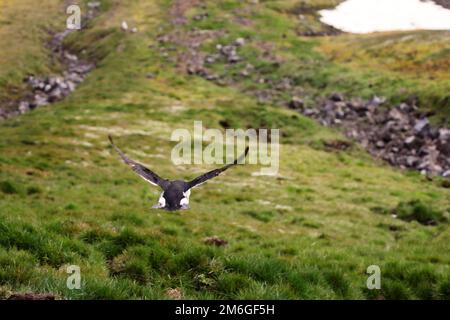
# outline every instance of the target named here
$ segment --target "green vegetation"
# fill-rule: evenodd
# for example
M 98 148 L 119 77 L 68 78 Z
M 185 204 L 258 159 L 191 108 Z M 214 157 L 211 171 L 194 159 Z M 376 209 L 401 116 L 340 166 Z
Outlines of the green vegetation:
M 413 200 L 408 202 L 401 202 L 395 210 L 394 212 L 399 216 L 397 217 L 403 220 L 410 221 L 415 220 L 425 225 L 437 224 L 439 222 L 445 220 L 443 215 L 441 212 L 434 210 L 431 206 L 424 203 L 419 200 Z
M 26 88 L 22 78 L 30 74 L 47 74 L 58 71 L 58 66 L 52 64 L 48 50 L 44 44 L 49 38 L 48 32 L 57 28 L 64 20 L 64 7 L 56 1 L 48 0 L 39 1 L 39 7 L 32 1 L 24 1 L 0 0 L 0 89 L 0 104 L 3 105 L 7 100 L 20 98 Z
M 177 289 L 184 298 L 229 299 L 450 299 L 450 233 L 447 221 L 427 226 L 394 218 L 389 214 L 378 214 L 414 199 L 433 204 L 432 210 L 419 204 L 400 205 L 406 215 L 434 216 L 437 211 L 448 217 L 450 191 L 414 172 L 401 172 L 373 160 L 357 146 L 345 151 L 330 151 L 323 147 L 325 142 L 344 138 L 335 130 L 321 127 L 313 121 L 279 105 L 260 103 L 250 94 L 252 81 L 222 86 L 184 73 L 172 59 L 184 48 L 176 46 L 169 57 L 160 52 L 157 37 L 172 30 L 169 1 L 102 1 L 103 12 L 86 30 L 70 35 L 66 44 L 97 62 L 97 67 L 74 93 L 61 102 L 0 123 L 0 298 L 19 292 L 49 292 L 66 299 L 170 299 L 169 289 Z M 208 19 L 190 22 L 181 28 L 226 28 L 229 34 L 201 45 L 203 51 L 212 50 L 216 43 L 249 35 L 253 43 L 270 44 L 272 52 L 283 61 L 277 68 L 257 58 L 262 47 L 251 44 L 241 55 L 276 79 L 289 74 L 305 87 L 305 92 L 313 97 L 344 88 L 367 96 L 391 84 L 387 81 L 365 88 L 374 78 L 363 77 L 356 67 L 345 68 L 327 60 L 319 49 L 323 39 L 298 37 L 298 19 L 288 11 L 297 3 L 293 1 L 260 1 L 259 5 L 228 0 L 206 2 L 206 9 L 192 8 L 187 12 L 188 18 L 203 10 L 209 11 Z M 193 120 L 202 120 L 205 127 L 221 129 L 221 122 L 240 127 L 278 127 L 282 130 L 280 169 L 278 177 L 255 176 L 258 166 L 239 166 L 191 192 L 191 210 L 172 213 L 150 209 L 159 196 L 159 190 L 146 184 L 122 163 L 108 144 L 107 134 L 111 133 L 126 153 L 168 178 L 190 178 L 214 166 L 174 166 L 169 160 L 174 142 L 169 140 L 173 129 L 192 128 Z M 42 43 L 24 41 L 9 49 L 24 68 L 17 71 L 17 80 L 28 72 L 30 60 L 46 68 L 52 68 L 42 53 Z M 366 289 L 367 266 L 380 265 L 382 273 L 382 290 Z M 81 267 L 82 285 L 81 290 L 68 290 L 66 267 L 73 264 Z M 1 35 L 11 28 L 23 28 L 27 21 L 19 19 L 0 25 Z M 227 240 L 228 246 L 217 247 L 203 243 L 211 235 Z M 121 20 L 139 28 L 137 34 L 120 30 Z M 2 63 L 1 88 L 11 69 Z M 230 76 L 233 72 L 231 68 L 216 71 Z M 251 22 L 242 26 L 236 15 Z M 40 35 L 45 39 L 46 29 L 39 27 Z M 14 54 L 25 51 L 30 56 Z M 145 76 L 149 73 L 156 75 L 150 79 Z M 38 6 L 36 12 L 47 8 Z
M 431 111 L 436 113 L 436 120 L 445 122 L 450 115 L 450 100 L 448 96 L 450 89 L 450 81 L 448 75 L 450 71 L 450 31 L 418 31 L 416 32 L 398 32 L 364 35 L 344 35 L 324 40 L 319 48 L 330 60 L 345 67 L 345 71 L 341 71 L 343 79 L 355 78 L 375 92 L 388 96 L 394 101 L 400 101 L 410 95 L 416 95 L 419 99 L 419 105 L 423 111 Z M 352 93 L 356 93 L 350 88 L 342 88 Z

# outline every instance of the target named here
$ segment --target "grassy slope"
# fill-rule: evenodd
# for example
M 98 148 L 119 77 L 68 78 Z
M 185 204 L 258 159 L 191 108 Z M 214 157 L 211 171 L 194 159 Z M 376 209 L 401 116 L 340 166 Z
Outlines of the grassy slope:
M 450 115 L 450 101 L 448 93 L 450 89 L 449 75 L 450 71 L 450 31 L 421 31 L 419 32 L 399 32 L 375 34 L 359 36 L 351 35 L 342 35 L 338 37 L 329 38 L 322 42 L 320 49 L 332 61 L 346 67 L 343 78 L 351 78 L 366 79 L 366 85 L 371 85 L 373 91 L 387 96 L 394 100 L 400 100 L 409 95 L 414 94 L 418 96 L 423 110 L 432 111 L 437 114 L 436 121 L 442 120 L 447 122 Z M 357 93 L 344 85 L 343 90 Z
M 25 85 L 22 80 L 27 74 L 47 74 L 58 70 L 58 66 L 52 64 L 48 50 L 42 44 L 49 40 L 49 35 L 45 30 L 54 30 L 57 25 L 63 23 L 64 13 L 64 7 L 60 5 L 63 1 L 45 0 L 39 2 L 39 8 L 36 8 L 35 2 L 28 0 L 21 1 L 5 0 L 0 0 L 0 88 L 0 105 L 7 100 L 19 98 L 25 89 Z
M 185 76 L 149 45 L 155 44 L 161 26 L 167 28 L 167 3 L 135 1 L 125 7 L 120 1 L 109 1 L 108 11 L 95 21 L 95 27 L 68 40 L 72 45 L 99 59 L 99 66 L 75 93 L 62 102 L 0 124 L 0 295 L 21 291 L 53 292 L 64 298 L 167 298 L 166 289 L 179 287 L 185 298 L 449 298 L 450 287 L 448 245 L 450 238 L 448 224 L 427 227 L 394 219 L 389 215 L 375 214 L 373 208 L 392 208 L 404 200 L 423 199 L 442 211 L 448 209 L 450 192 L 413 173 L 402 173 L 374 161 L 356 147 L 346 153 L 325 152 L 321 146 L 322 141 L 340 137 L 339 133 L 320 127 L 311 121 L 277 106 L 261 105 L 235 88 L 217 86 L 201 79 Z M 106 133 L 112 133 L 127 152 L 169 178 L 189 177 L 208 169 L 204 166 L 174 166 L 168 161 L 173 142 L 169 141 L 171 130 L 181 127 L 192 128 L 194 119 L 202 119 L 206 127 L 218 127 L 220 119 L 241 125 L 280 127 L 287 133 L 281 148 L 280 174 L 278 178 L 251 176 L 257 167 L 248 166 L 236 168 L 192 193 L 190 211 L 173 214 L 148 208 L 156 201 L 159 191 L 146 185 L 119 162 L 107 143 Z M 278 53 L 289 60 L 296 52 L 307 58 L 319 56 L 313 49 L 318 40 L 299 40 L 291 30 L 294 24 L 278 11 L 260 5 L 259 14 L 251 17 L 254 22 L 245 32 L 282 46 Z M 67 290 L 65 267 L 70 264 L 81 265 L 83 284 L 82 290 Z M 367 265 L 378 264 L 382 270 L 382 291 L 365 290 Z M 203 238 L 213 235 L 229 240 L 227 248 L 216 248 L 203 244 Z M 237 2 L 228 1 L 220 8 L 210 7 L 213 20 L 237 6 Z M 123 34 L 119 28 L 122 18 L 139 27 L 138 34 Z M 229 25 L 231 39 L 244 31 L 239 27 Z M 270 30 L 260 28 L 268 21 L 277 21 Z M 298 65 L 312 74 L 312 67 L 293 62 L 289 67 Z M 153 80 L 144 78 L 149 71 L 158 74 Z M 283 40 L 278 37 L 280 30 L 289 36 Z

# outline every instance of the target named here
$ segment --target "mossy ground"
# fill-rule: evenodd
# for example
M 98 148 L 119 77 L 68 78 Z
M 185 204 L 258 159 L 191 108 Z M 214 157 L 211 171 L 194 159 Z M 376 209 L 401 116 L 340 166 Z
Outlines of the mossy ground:
M 89 28 L 70 37 L 66 43 L 95 60 L 98 66 L 75 92 L 63 101 L 0 124 L 0 295 L 6 297 L 12 292 L 51 292 L 62 298 L 101 299 L 166 299 L 168 288 L 179 288 L 184 298 L 327 299 L 450 299 L 449 254 L 450 232 L 446 222 L 433 226 L 399 220 L 386 213 L 403 201 L 419 200 L 448 215 L 450 191 L 441 187 L 438 181 L 430 182 L 415 172 L 401 172 L 373 160 L 356 145 L 345 152 L 331 152 L 322 146 L 325 141 L 343 138 L 339 132 L 319 126 L 311 120 L 281 106 L 260 104 L 240 86 L 221 86 L 181 72 L 157 50 L 157 36 L 172 28 L 168 22 L 169 1 L 112 1 L 102 1 L 104 11 Z M 202 120 L 205 127 L 219 128 L 222 120 L 237 126 L 280 128 L 285 133 L 281 140 L 280 171 L 277 177 L 253 176 L 258 166 L 239 166 L 192 192 L 190 211 L 170 213 L 151 209 L 160 191 L 146 184 L 121 163 L 108 144 L 106 136 L 110 133 L 128 154 L 168 178 L 192 178 L 211 166 L 174 166 L 169 159 L 173 143 L 169 136 L 175 128 L 193 128 L 193 120 Z M 280 8 L 296 5 L 291 1 L 261 1 L 246 18 L 253 22 L 246 27 L 232 24 L 233 9 L 242 6 L 241 0 L 206 3 L 210 17 L 202 22 L 190 22 L 186 27 L 228 28 L 230 40 L 243 35 L 273 43 L 275 53 L 285 58 L 285 66 L 272 72 L 275 78 L 288 72 L 297 75 L 312 96 L 339 89 L 335 68 L 344 68 L 328 61 L 317 48 L 324 40 L 297 37 L 295 18 Z M 81 266 L 82 287 L 79 291 L 66 288 L 66 267 L 72 264 Z M 382 272 L 382 290 L 368 290 L 366 268 L 378 264 Z M 217 236 L 230 242 L 225 248 L 203 244 L 203 238 Z M 40 51 L 38 43 L 24 42 L 15 50 L 26 52 Z M 119 25 L 123 19 L 139 28 L 136 34 L 122 32 Z M 371 79 L 355 77 L 353 84 L 359 89 Z M 32 56 L 50 71 L 45 56 L 38 53 Z M 30 57 L 16 56 L 22 65 L 28 65 Z M 9 78 L 7 65 L 0 79 Z M 359 74 L 359 67 L 345 71 Z M 147 73 L 155 73 L 155 78 L 147 79 Z M 10 25 L 24 22 L 15 19 Z M 3 24 L 0 31 L 10 26 Z

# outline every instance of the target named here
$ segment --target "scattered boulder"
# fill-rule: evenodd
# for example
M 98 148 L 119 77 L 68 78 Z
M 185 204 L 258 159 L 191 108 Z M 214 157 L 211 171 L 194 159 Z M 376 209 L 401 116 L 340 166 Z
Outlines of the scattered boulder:
M 374 156 L 401 168 L 410 168 L 418 170 L 423 174 L 431 176 L 440 175 L 450 178 L 450 130 L 446 128 L 434 128 L 426 117 L 417 112 L 416 99 L 410 99 L 408 103 L 405 102 L 390 108 L 378 108 L 378 105 L 385 103 L 387 99 L 380 97 L 374 97 L 367 102 L 361 99 L 346 100 L 342 94 L 334 93 L 329 98 L 322 101 L 317 109 L 303 109 L 296 100 L 289 101 L 289 107 L 296 109 L 306 116 L 314 118 L 323 125 L 328 126 L 333 125 L 343 127 L 347 136 L 358 141 Z
M 330 100 L 337 102 L 342 101 L 344 101 L 344 96 L 340 93 L 336 93 L 338 92 L 334 93 L 330 96 Z
M 304 108 L 304 100 L 297 96 L 293 96 L 290 101 L 289 104 L 289 108 L 294 109 L 300 109 Z
M 237 46 L 241 46 L 245 45 L 246 41 L 244 38 L 237 38 L 234 43 Z

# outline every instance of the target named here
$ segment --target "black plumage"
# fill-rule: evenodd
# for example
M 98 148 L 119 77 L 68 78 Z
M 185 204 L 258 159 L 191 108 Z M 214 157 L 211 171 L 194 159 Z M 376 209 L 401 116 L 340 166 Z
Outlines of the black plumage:
M 170 211 L 189 209 L 189 202 L 190 190 L 217 176 L 229 168 L 241 162 L 247 155 L 249 148 L 247 147 L 242 155 L 232 163 L 224 166 L 224 167 L 212 170 L 188 182 L 180 180 L 170 180 L 164 179 L 151 170 L 139 163 L 129 158 L 115 145 L 111 136 L 108 136 L 111 144 L 121 157 L 124 162 L 132 168 L 132 170 L 145 180 L 153 185 L 158 186 L 163 190 L 159 199 L 158 204 L 154 205 L 153 208 L 169 210 Z

